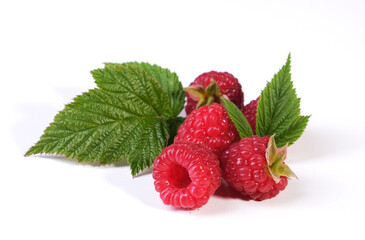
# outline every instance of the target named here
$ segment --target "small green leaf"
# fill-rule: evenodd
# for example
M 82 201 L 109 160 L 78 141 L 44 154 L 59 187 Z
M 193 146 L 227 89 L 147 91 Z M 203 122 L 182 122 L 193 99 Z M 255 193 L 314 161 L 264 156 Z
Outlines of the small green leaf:
M 159 83 L 140 67 L 133 65 L 127 65 L 94 70 L 92 74 L 99 88 L 90 90 L 77 97 L 60 112 L 56 115 L 53 123 L 46 129 L 38 142 L 30 148 L 25 156 L 42 153 L 64 155 L 68 158 L 76 159 L 81 162 L 97 162 L 104 164 L 117 162 L 123 159 L 127 159 L 131 166 L 133 176 L 145 168 L 151 166 L 154 160 L 166 145 L 169 137 L 168 120 L 173 114 L 169 102 L 169 97 Z
M 230 118 L 234 124 L 241 138 L 249 137 L 253 136 L 253 132 L 251 127 L 247 120 L 243 114 L 237 107 L 236 105 L 229 100 L 225 98 L 222 98 L 225 108 Z
M 160 83 L 162 88 L 165 90 L 169 97 L 169 100 L 172 111 L 173 116 L 176 117 L 182 110 L 184 106 L 185 102 L 185 93 L 176 73 L 170 71 L 169 69 L 163 68 L 157 65 L 153 65 L 144 62 L 140 63 L 136 62 L 128 62 L 123 64 L 111 63 L 104 63 L 107 68 L 112 66 L 121 65 L 125 66 L 130 65 L 136 65 L 146 71 L 149 75 Z
M 270 136 L 275 134 L 275 138 L 279 147 L 283 146 L 287 143 L 292 144 L 300 137 L 304 130 L 308 121 L 308 117 L 300 116 L 300 100 L 297 96 L 291 80 L 290 65 L 290 53 L 286 63 L 267 85 L 262 92 L 258 103 L 256 127 L 256 133 L 260 136 Z
M 207 94 L 215 97 L 220 97 L 220 89 L 218 84 L 213 78 L 212 81 L 205 89 Z

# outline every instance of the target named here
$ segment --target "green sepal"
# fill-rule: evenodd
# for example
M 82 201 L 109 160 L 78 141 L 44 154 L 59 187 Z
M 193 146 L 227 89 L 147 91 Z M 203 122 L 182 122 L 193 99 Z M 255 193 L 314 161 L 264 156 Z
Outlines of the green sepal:
M 266 160 L 268 165 L 268 169 L 271 175 L 275 182 L 279 182 L 281 176 L 289 177 L 293 177 L 297 178 L 296 174 L 284 163 L 285 159 L 286 161 L 288 144 L 287 143 L 284 147 L 278 148 L 276 145 L 275 141 L 275 137 L 274 135 L 269 138 L 268 146 L 265 153 Z
M 188 92 L 191 97 L 196 101 L 200 101 L 200 100 L 204 99 L 205 95 L 205 90 L 202 86 L 198 85 L 192 85 L 194 86 L 190 86 L 183 89 Z
M 215 103 L 215 98 L 211 96 L 210 96 L 207 98 L 206 105 L 210 106 L 208 105 L 211 105 L 214 101 Z
M 222 100 L 220 99 L 224 97 L 227 98 L 226 96 L 221 96 L 220 93 L 219 85 L 217 83 L 213 78 L 212 81 L 208 86 L 204 88 L 203 86 L 199 85 L 194 85 L 184 88 L 184 89 L 190 96 L 193 100 L 198 102 L 196 106 L 196 109 L 202 106 L 208 106 L 215 102 L 222 104 Z
M 211 96 L 219 98 L 220 96 L 220 90 L 219 86 L 215 80 L 213 79 L 212 78 L 212 82 L 207 86 L 205 90 L 206 94 L 210 95 Z
M 206 99 L 202 99 L 197 103 L 196 108 L 197 109 L 202 106 L 207 105 L 207 100 Z

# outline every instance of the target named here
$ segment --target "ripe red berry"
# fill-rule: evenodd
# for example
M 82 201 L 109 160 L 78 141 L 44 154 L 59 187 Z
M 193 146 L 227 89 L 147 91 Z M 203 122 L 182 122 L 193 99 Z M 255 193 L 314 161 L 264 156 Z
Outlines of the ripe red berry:
M 234 125 L 223 106 L 216 103 L 214 103 L 209 106 L 203 106 L 191 112 L 177 131 L 177 135 L 174 140 L 174 142 L 188 142 L 201 145 L 209 149 L 219 157 L 232 143 L 239 140 L 239 135 Z
M 242 87 L 236 78 L 231 74 L 227 72 L 222 72 L 210 71 L 200 75 L 191 83 L 189 87 L 198 88 L 203 90 L 209 86 L 212 82 L 214 78 L 219 87 L 219 96 L 213 96 L 215 97 L 224 96 L 234 103 L 238 108 L 242 110 L 244 102 L 244 95 L 242 91 Z M 202 96 L 198 97 L 195 97 L 186 90 L 187 103 L 185 109 L 187 115 L 191 113 L 196 107 L 199 101 L 205 99 L 198 99 L 201 98 L 209 97 L 209 91 L 203 91 Z
M 234 144 L 227 150 L 223 154 L 221 158 L 221 164 L 223 177 L 229 185 L 230 185 L 243 195 L 255 200 L 265 200 L 276 196 L 280 191 L 284 190 L 288 182 L 287 178 L 295 175 L 283 161 L 286 159 L 286 146 L 282 148 L 277 148 L 275 144 L 274 137 L 262 137 L 254 136 L 252 137 L 244 138 L 239 142 Z
M 259 96 L 256 100 L 252 100 L 249 104 L 245 105 L 242 112 L 248 121 L 255 135 L 256 133 L 256 122 L 257 108 L 258 102 L 260 98 Z
M 155 189 L 159 194 L 165 205 L 171 205 L 180 208 L 191 209 L 189 210 L 199 208 L 206 204 L 211 196 L 221 184 L 221 173 L 218 157 L 208 150 L 201 146 L 189 143 L 174 143 L 164 149 L 154 162 L 153 174 Z

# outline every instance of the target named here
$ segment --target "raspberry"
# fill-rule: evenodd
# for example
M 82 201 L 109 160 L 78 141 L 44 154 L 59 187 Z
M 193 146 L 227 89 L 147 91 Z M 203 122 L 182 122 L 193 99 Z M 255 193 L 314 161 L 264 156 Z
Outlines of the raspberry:
M 245 105 L 242 112 L 248 121 L 255 135 L 256 133 L 256 122 L 257 108 L 258 102 L 260 98 L 259 96 L 256 100 L 252 100 L 249 104 Z
M 282 148 L 277 148 L 275 144 L 274 137 L 267 136 L 263 137 L 254 136 L 252 137 L 244 138 L 239 142 L 234 144 L 227 150 L 223 154 L 221 158 L 221 164 L 223 177 L 225 181 L 243 195 L 255 200 L 263 200 L 275 197 L 280 191 L 284 190 L 288 182 L 288 177 L 296 176 L 283 161 L 286 159 L 286 146 Z
M 239 140 L 239 135 L 234 125 L 223 106 L 216 103 L 214 103 L 209 106 L 203 106 L 191 112 L 177 131 L 177 135 L 174 140 L 174 142 L 188 142 L 201 145 L 211 150 L 219 158 L 223 151 L 227 149 L 234 142 Z
M 191 83 L 189 87 L 200 87 L 203 89 L 207 87 L 212 83 L 212 78 L 216 81 L 219 87 L 219 96 L 224 95 L 231 101 L 240 109 L 242 110 L 244 101 L 244 95 L 242 91 L 242 87 L 236 78 L 231 74 L 227 72 L 222 72 L 210 71 L 200 75 Z M 190 114 L 196 107 L 198 103 L 199 99 L 193 96 L 187 91 L 186 94 L 187 99 L 187 103 L 185 107 L 186 114 Z M 203 94 L 205 98 L 207 94 Z
M 221 173 L 218 157 L 208 150 L 201 146 L 189 143 L 174 143 L 163 150 L 160 155 L 154 162 L 153 174 L 155 190 L 160 193 L 160 197 L 166 205 L 171 205 L 180 208 L 191 209 L 189 210 L 199 208 L 206 204 L 211 196 L 221 184 Z

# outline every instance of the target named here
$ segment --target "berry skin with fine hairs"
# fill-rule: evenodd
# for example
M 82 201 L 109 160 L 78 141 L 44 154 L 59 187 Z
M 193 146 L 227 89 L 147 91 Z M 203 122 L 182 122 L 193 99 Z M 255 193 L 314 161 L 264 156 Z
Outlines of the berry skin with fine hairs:
M 152 174 L 156 191 L 160 193 L 160 197 L 165 204 L 180 208 L 192 210 L 201 207 L 206 204 L 211 196 L 221 184 L 221 173 L 218 157 L 208 150 L 201 146 L 189 143 L 174 143 L 164 149 L 154 162 L 153 174 Z
M 257 110 L 258 102 L 260 98 L 259 96 L 256 100 L 252 100 L 249 104 L 245 105 L 242 112 L 244 112 L 243 113 L 250 125 L 255 135 L 256 133 L 256 126 Z
M 258 201 L 273 198 L 286 188 L 288 181 L 288 177 L 297 177 L 284 162 L 286 158 L 286 145 L 282 148 L 277 148 L 275 144 L 274 137 L 265 136 L 265 137 L 254 136 L 241 139 L 240 142 L 233 144 L 229 149 L 225 151 L 220 159 L 223 177 L 227 183 L 243 195 Z
M 219 157 L 220 157 L 224 150 L 228 149 L 233 142 L 239 141 L 239 135 L 234 125 L 223 106 L 213 102 L 210 106 L 203 106 L 191 112 L 177 131 L 177 135 L 174 140 L 175 143 L 182 142 L 188 142 L 200 145 L 206 147 Z
M 199 87 L 203 89 L 207 88 L 212 82 L 214 79 L 219 87 L 219 96 L 214 96 L 216 97 L 223 96 L 227 98 L 231 101 L 242 111 L 244 104 L 244 94 L 242 90 L 242 87 L 237 78 L 236 78 L 231 74 L 227 72 L 210 71 L 202 74 L 197 77 L 189 86 L 195 88 Z M 201 98 L 209 97 L 209 91 L 207 92 L 205 91 L 200 98 L 195 97 L 186 90 L 187 103 L 185 107 L 186 115 L 190 114 L 196 108 L 198 103 Z M 215 100 L 219 103 L 219 99 Z

